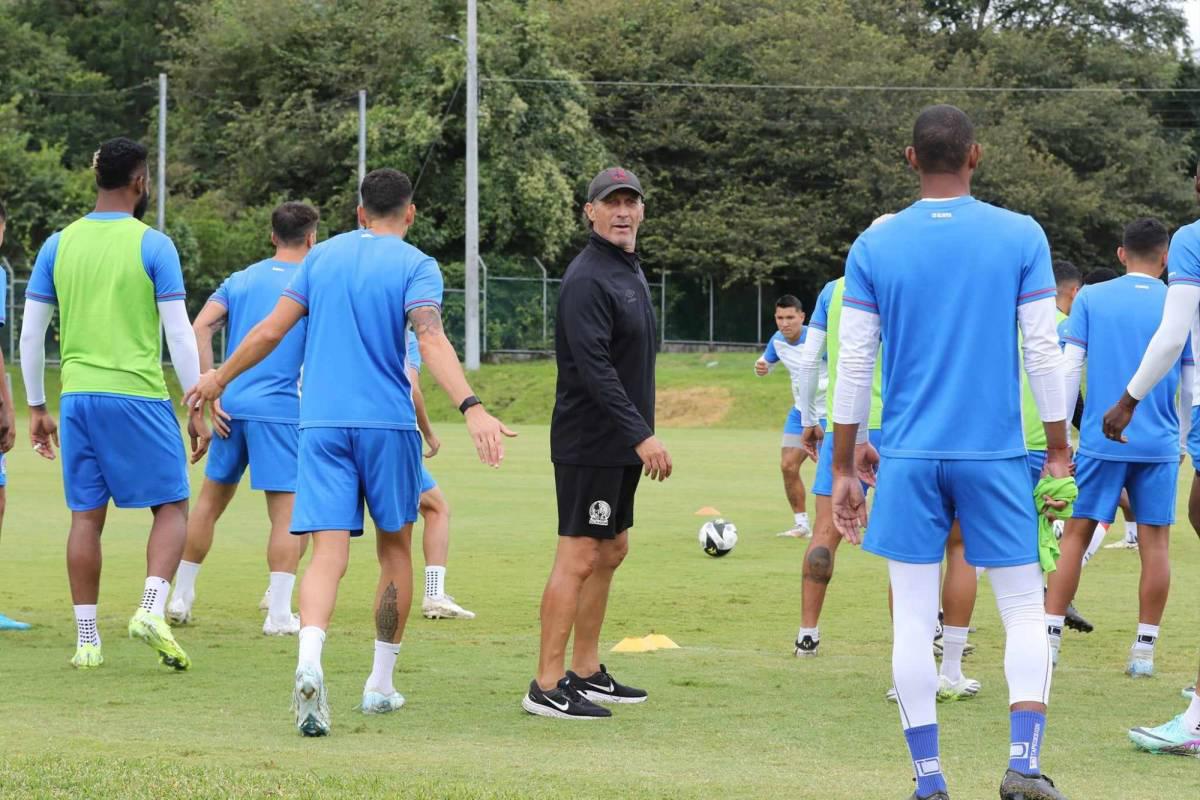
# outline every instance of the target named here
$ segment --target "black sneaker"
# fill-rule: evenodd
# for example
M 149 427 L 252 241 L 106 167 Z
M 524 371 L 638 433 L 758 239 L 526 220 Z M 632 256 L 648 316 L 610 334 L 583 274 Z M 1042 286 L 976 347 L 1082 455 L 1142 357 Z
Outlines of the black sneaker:
M 999 793 L 1001 800 L 1068 800 L 1065 796 L 1055 788 L 1053 781 L 1045 775 L 1026 775 L 1010 768 L 1003 778 Z
M 536 681 L 531 682 L 529 690 L 522 700 L 522 708 L 530 714 L 561 719 L 587 720 L 611 717 L 611 712 L 607 709 L 598 706 L 581 696 L 572 686 L 569 677 L 565 677 L 558 682 L 556 689 L 548 691 L 541 690 Z
M 1065 625 L 1069 628 L 1082 633 L 1091 633 L 1094 629 L 1094 625 L 1080 615 L 1073 605 L 1069 604 L 1065 613 Z
M 795 643 L 794 655 L 797 657 L 813 657 L 818 655 L 820 639 L 813 639 L 810 635 L 805 635 L 802 639 L 798 639 Z
M 599 672 L 584 679 L 569 670 L 566 674 L 575 690 L 585 698 L 593 703 L 616 703 L 627 704 L 644 702 L 647 698 L 647 691 L 619 684 L 608 672 L 602 663 Z
M 926 796 L 920 796 L 915 791 L 909 800 L 950 800 L 948 793 L 940 790 Z

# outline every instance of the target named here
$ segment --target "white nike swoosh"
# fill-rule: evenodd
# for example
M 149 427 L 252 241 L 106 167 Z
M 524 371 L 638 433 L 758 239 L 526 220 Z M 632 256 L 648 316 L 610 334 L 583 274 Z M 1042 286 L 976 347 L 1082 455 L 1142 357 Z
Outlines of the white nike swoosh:
M 588 685 L 594 688 L 607 692 L 611 692 L 615 691 L 615 685 L 610 682 L 609 686 L 605 686 L 598 684 L 588 682 Z
M 561 705 L 552 698 L 548 696 L 544 695 L 546 701 L 550 703 L 554 707 L 561 711 L 567 711 L 569 707 L 569 703 L 565 702 Z

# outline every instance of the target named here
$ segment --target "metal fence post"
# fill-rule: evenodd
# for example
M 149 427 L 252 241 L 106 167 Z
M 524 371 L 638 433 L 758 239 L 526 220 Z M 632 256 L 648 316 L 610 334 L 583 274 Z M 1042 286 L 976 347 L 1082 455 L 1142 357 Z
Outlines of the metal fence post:
M 757 329 L 757 343 L 763 343 L 762 318 L 763 305 L 762 300 L 762 284 L 760 279 L 757 283 L 757 316 L 756 321 Z
M 482 273 L 482 279 L 479 283 L 480 293 L 480 321 L 479 325 L 480 335 L 480 353 L 488 353 L 487 340 L 488 270 L 483 257 L 477 256 L 477 262 Z M 467 301 L 470 301 L 471 292 L 467 291 Z
M 663 270 L 660 282 L 660 306 L 661 310 L 660 317 L 660 341 L 665 342 L 667 310 L 666 293 L 667 295 L 667 280 L 668 270 Z
M 542 272 L 542 303 L 543 307 L 542 326 L 542 337 L 543 345 L 548 344 L 548 272 L 540 260 L 535 256 L 533 259 Z
M 710 276 L 708 280 L 709 296 L 709 344 L 712 348 L 715 338 L 714 330 L 715 314 L 715 295 L 713 278 Z
M 17 354 L 15 350 L 15 330 L 17 326 L 13 324 L 15 319 L 15 275 L 7 259 L 0 259 L 0 263 L 5 273 L 4 278 L 7 290 L 6 301 L 6 315 L 9 346 L 8 357 L 10 361 L 17 361 Z

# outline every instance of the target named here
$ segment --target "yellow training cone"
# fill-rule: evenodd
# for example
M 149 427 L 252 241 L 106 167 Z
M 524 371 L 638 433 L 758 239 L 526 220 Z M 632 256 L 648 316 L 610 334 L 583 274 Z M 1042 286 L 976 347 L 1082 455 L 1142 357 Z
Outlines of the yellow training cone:
M 648 649 L 681 649 L 673 640 L 666 636 L 661 634 L 649 634 L 641 640 L 646 643 Z
M 612 648 L 610 652 L 647 652 L 656 648 L 647 644 L 644 638 L 628 637 L 623 639 Z
M 712 516 L 717 517 L 721 516 L 721 512 L 713 507 L 709 506 L 706 506 L 701 508 L 694 513 L 695 516 Z

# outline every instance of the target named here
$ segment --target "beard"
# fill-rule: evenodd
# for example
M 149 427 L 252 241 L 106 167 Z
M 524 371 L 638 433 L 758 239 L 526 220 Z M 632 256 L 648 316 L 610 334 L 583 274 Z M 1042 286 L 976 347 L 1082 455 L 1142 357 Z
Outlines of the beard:
M 139 220 L 143 219 L 148 209 L 150 198 L 148 190 L 141 195 L 133 210 L 132 215 L 135 219 Z

